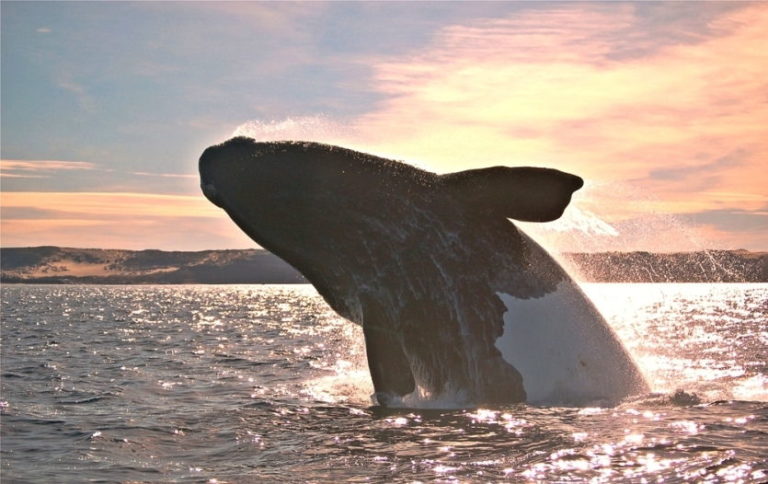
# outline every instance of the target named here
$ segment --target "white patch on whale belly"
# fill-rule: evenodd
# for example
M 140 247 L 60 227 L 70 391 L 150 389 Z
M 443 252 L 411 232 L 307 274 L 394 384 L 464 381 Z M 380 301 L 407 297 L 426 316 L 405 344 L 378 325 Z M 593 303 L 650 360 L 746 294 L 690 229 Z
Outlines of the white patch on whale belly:
M 505 361 L 513 366 L 521 373 L 528 402 L 545 404 L 572 403 L 614 403 L 643 387 L 644 383 L 630 358 L 608 325 L 579 289 L 569 282 L 561 282 L 555 291 L 539 298 L 520 299 L 505 293 L 497 292 L 507 309 L 504 315 L 504 333 L 494 342 Z

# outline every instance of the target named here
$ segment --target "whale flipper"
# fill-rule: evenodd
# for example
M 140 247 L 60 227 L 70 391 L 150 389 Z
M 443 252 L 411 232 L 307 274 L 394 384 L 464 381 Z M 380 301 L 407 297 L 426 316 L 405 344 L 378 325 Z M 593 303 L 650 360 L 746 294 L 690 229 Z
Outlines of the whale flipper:
M 509 167 L 497 166 L 486 168 L 469 170 L 443 175 L 441 178 L 445 185 L 466 203 L 488 213 L 527 222 L 543 222 L 555 220 L 561 216 L 571 199 L 571 194 L 583 186 L 583 180 L 577 176 L 553 169 L 529 167 Z
M 381 405 L 386 405 L 385 401 L 398 397 L 403 397 L 415 390 L 415 383 L 408 358 L 404 352 L 401 341 L 402 335 L 394 330 L 386 317 L 387 312 L 372 298 L 364 298 L 363 311 L 363 330 L 365 338 L 367 359 L 377 399 Z

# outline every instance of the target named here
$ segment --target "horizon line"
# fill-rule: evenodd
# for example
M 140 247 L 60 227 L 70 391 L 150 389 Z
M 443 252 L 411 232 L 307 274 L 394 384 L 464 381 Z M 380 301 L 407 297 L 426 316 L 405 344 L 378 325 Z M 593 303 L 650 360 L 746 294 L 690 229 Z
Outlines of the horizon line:
M 194 250 L 166 249 L 151 248 L 137 249 L 130 249 L 107 247 L 82 247 L 62 246 L 46 244 L 41 245 L 21 246 L 4 246 L 0 245 L 0 250 L 15 249 L 35 249 L 50 248 L 59 249 L 82 250 L 120 251 L 131 252 L 152 251 L 165 252 L 184 252 L 189 253 L 219 251 L 241 251 L 254 250 L 274 253 L 264 248 L 259 246 L 243 248 L 217 248 Z M 623 253 L 621 254 L 634 253 L 663 254 L 678 254 L 708 252 L 742 252 L 756 254 L 764 254 L 768 253 L 768 249 L 754 250 L 741 248 L 735 249 L 711 248 L 701 248 L 701 249 L 678 251 L 654 251 L 638 249 L 626 250 L 611 250 L 579 251 L 567 250 L 559 252 L 564 254 L 569 253 Z

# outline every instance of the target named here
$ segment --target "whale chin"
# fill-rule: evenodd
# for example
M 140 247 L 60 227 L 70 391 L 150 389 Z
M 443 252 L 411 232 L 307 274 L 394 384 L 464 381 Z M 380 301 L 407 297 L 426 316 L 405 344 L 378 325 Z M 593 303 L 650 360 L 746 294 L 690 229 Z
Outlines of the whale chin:
M 219 198 L 218 193 L 215 186 L 211 183 L 200 183 L 201 190 L 206 198 L 212 203 L 220 208 L 224 208 L 222 203 Z

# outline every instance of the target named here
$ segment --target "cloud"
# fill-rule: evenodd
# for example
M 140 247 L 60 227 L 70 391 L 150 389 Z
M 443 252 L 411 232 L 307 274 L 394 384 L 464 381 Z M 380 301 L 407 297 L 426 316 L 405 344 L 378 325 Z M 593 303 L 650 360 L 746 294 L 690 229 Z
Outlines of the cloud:
M 628 221 L 646 218 L 647 225 L 659 226 L 655 218 L 669 214 L 701 213 L 707 210 L 754 210 L 768 201 L 768 138 L 765 131 L 768 115 L 768 5 L 747 4 L 736 10 L 716 10 L 706 24 L 695 29 L 681 20 L 658 28 L 679 28 L 677 35 L 666 34 L 654 39 L 654 29 L 637 4 L 561 4 L 522 11 L 503 19 L 482 19 L 442 29 L 428 47 L 405 56 L 381 59 L 374 66 L 374 89 L 388 97 L 355 121 L 361 146 L 402 159 L 420 160 L 440 172 L 500 164 L 549 166 L 580 174 L 591 182 L 613 187 L 616 193 L 584 203 L 583 208 L 616 228 L 621 236 L 611 238 L 614 243 L 638 233 Z
M 47 245 L 128 249 L 203 250 L 214 248 L 253 248 L 256 244 L 236 228 L 232 222 L 224 217 L 217 219 L 189 217 L 174 219 L 166 217 L 151 217 L 145 216 L 140 218 L 98 219 L 53 219 L 39 220 L 22 219 L 2 220 L 2 247 L 18 247 Z
M 699 212 L 679 214 L 677 218 L 687 225 L 695 227 L 702 233 L 702 237 L 714 247 L 736 249 L 745 249 L 759 251 L 765 251 L 768 246 L 768 206 L 755 210 L 730 209 L 712 210 L 707 210 Z
M 59 245 L 126 248 L 157 248 L 191 250 L 200 250 L 212 247 L 233 248 L 247 248 L 255 245 L 230 221 L 224 212 L 211 204 L 201 196 L 192 196 L 127 193 L 6 192 L 0 195 L 2 214 L 0 221 L 3 246 Z
M 735 152 L 714 160 L 706 162 L 696 165 L 680 167 L 667 167 L 655 168 L 650 170 L 648 176 L 653 179 L 660 180 L 684 180 L 689 183 L 692 178 L 700 177 L 722 169 L 728 169 L 736 167 L 742 163 L 745 153 L 741 150 Z
M 93 113 L 96 109 L 97 105 L 95 100 L 84 83 L 79 81 L 67 68 L 56 74 L 55 83 L 59 88 L 74 94 L 80 107 L 86 112 Z
M 307 139 L 335 143 L 426 166 L 440 173 L 497 164 L 549 166 L 580 174 L 589 180 L 562 221 L 531 230 L 572 243 L 605 248 L 700 247 L 727 241 L 727 226 L 705 224 L 702 218 L 684 216 L 712 211 L 755 211 L 768 201 L 765 161 L 768 157 L 765 127 L 768 123 L 768 54 L 768 7 L 760 3 L 726 7 L 714 4 L 659 6 L 623 3 L 529 5 L 503 18 L 480 18 L 441 28 L 428 45 L 396 56 L 359 59 L 372 67 L 371 91 L 382 96 L 367 113 L 344 122 L 321 116 L 294 117 L 278 121 L 251 121 L 240 126 L 234 133 L 262 140 Z M 762 230 L 757 218 L 744 218 L 746 227 Z M 743 229 L 753 242 L 755 233 Z
M 3 192 L 1 196 L 3 208 L 32 208 L 82 214 L 87 215 L 140 217 L 147 216 L 182 217 L 192 214 L 198 217 L 218 217 L 222 211 L 211 204 L 201 196 L 169 195 L 116 192 Z
M 680 214 L 680 217 L 688 220 L 692 223 L 710 226 L 720 231 L 733 232 L 738 232 L 763 231 L 768 235 L 768 205 L 761 210 L 753 210 L 755 211 L 734 209 L 710 210 L 695 213 L 685 214 Z
M 616 247 L 634 237 L 645 240 L 641 227 L 657 227 L 648 234 L 664 234 L 664 216 L 676 217 L 713 241 L 724 241 L 727 215 L 759 211 L 768 201 L 766 173 L 768 109 L 768 6 L 760 3 L 543 3 L 493 4 L 493 14 L 484 4 L 451 4 L 456 14 L 444 15 L 446 7 L 423 4 L 408 25 L 429 27 L 398 36 L 399 28 L 368 29 L 393 18 L 389 4 L 361 4 L 355 8 L 376 12 L 342 33 L 335 32 L 358 18 L 334 4 L 200 2 L 178 6 L 152 2 L 133 5 L 139 37 L 103 36 L 104 16 L 77 39 L 39 58 L 24 54 L 50 70 L 49 78 L 88 110 L 130 113 L 130 118 L 110 117 L 123 137 L 131 125 L 141 128 L 126 138 L 148 140 L 161 132 L 160 155 L 146 155 L 148 147 L 135 142 L 147 159 L 109 177 L 97 167 L 22 166 L 2 165 L 3 187 L 26 191 L 69 190 L 196 192 L 195 174 L 148 172 L 168 152 L 165 124 L 143 114 L 180 109 L 202 119 L 201 131 L 228 133 L 233 119 L 261 118 L 241 126 L 234 132 L 262 139 L 302 138 L 341 144 L 446 172 L 496 164 L 549 166 L 583 175 L 589 183 L 574 199 L 574 213 L 546 232 L 599 238 Z M 57 210 L 44 217 L 42 204 L 11 207 L 16 226 L 33 233 L 59 216 L 71 227 L 95 227 L 89 237 L 108 227 L 131 235 L 131 212 L 156 225 L 189 223 L 200 206 L 165 199 L 117 201 L 85 193 L 78 203 L 63 196 L 48 200 Z M 129 89 L 132 76 L 139 76 L 147 92 L 128 89 L 125 96 L 101 96 L 114 90 L 97 89 L 117 80 Z M 153 21 L 183 12 L 172 35 L 157 35 Z M 36 16 L 24 28 L 41 43 L 52 38 L 34 29 L 59 28 Z M 757 241 L 762 224 L 746 215 L 741 234 Z M 43 100 L 23 113 L 42 113 L 62 96 Z M 133 110 L 138 93 L 155 110 Z M 188 135 L 194 118 L 177 113 Z M 350 32 L 371 32 L 362 47 Z M 55 145 L 69 128 L 49 130 Z M 86 43 L 97 49 L 84 58 L 78 53 Z M 203 217 L 206 221 L 226 220 L 221 213 Z M 106 204 L 112 212 L 98 213 L 97 205 Z M 167 206 L 171 216 L 151 212 Z M 455 24 L 434 30 L 449 17 Z M 68 115 L 58 118 L 71 120 L 71 102 L 66 103 Z M 4 230 L 4 243 L 17 234 Z M 296 116 L 324 112 L 332 116 Z
M 138 171 L 124 171 L 105 167 L 111 164 L 110 160 L 98 163 L 78 161 L 42 160 L 19 160 L 7 159 L 0 161 L 0 176 L 3 181 L 3 189 L 6 193 L 23 192 L 56 192 L 89 193 L 103 192 L 112 193 L 154 192 L 186 195 L 199 193 L 198 175 L 194 173 L 181 173 Z
M 224 15 L 236 20 L 249 22 L 253 29 L 273 35 L 292 36 L 301 35 L 301 28 L 328 7 L 321 2 L 292 2 L 196 2 L 185 5 L 185 9 L 205 11 L 211 14 Z M 157 6 L 149 4 L 149 8 L 179 8 L 176 6 Z
M 426 158 L 440 168 L 455 168 L 497 162 L 535 162 L 570 167 L 591 177 L 622 179 L 646 177 L 653 168 L 699 164 L 693 154 L 714 159 L 741 148 L 755 158 L 766 149 L 760 132 L 768 113 L 763 99 L 768 77 L 768 55 L 762 47 L 768 31 L 768 9 L 763 6 L 730 14 L 730 18 L 718 20 L 718 35 L 695 44 L 660 47 L 644 57 L 616 60 L 610 54 L 627 40 L 622 36 L 635 22 L 633 10 L 625 5 L 617 11 L 590 11 L 581 6 L 533 11 L 503 20 L 479 21 L 471 26 L 455 26 L 444 29 L 429 49 L 405 59 L 396 59 L 376 65 L 377 88 L 391 96 L 379 109 L 359 121 L 375 140 L 397 148 L 409 157 Z
M 155 178 L 155 177 L 166 178 L 180 178 L 197 179 L 199 175 L 190 173 L 191 174 L 175 173 L 166 173 L 144 172 L 141 171 L 137 172 L 132 172 L 129 174 L 137 176 L 143 176 Z
M 0 161 L 0 176 L 11 178 L 39 178 L 52 176 L 54 173 L 64 171 L 74 171 L 93 170 L 98 169 L 98 165 L 92 163 L 79 161 L 39 160 L 17 160 L 5 159 Z

